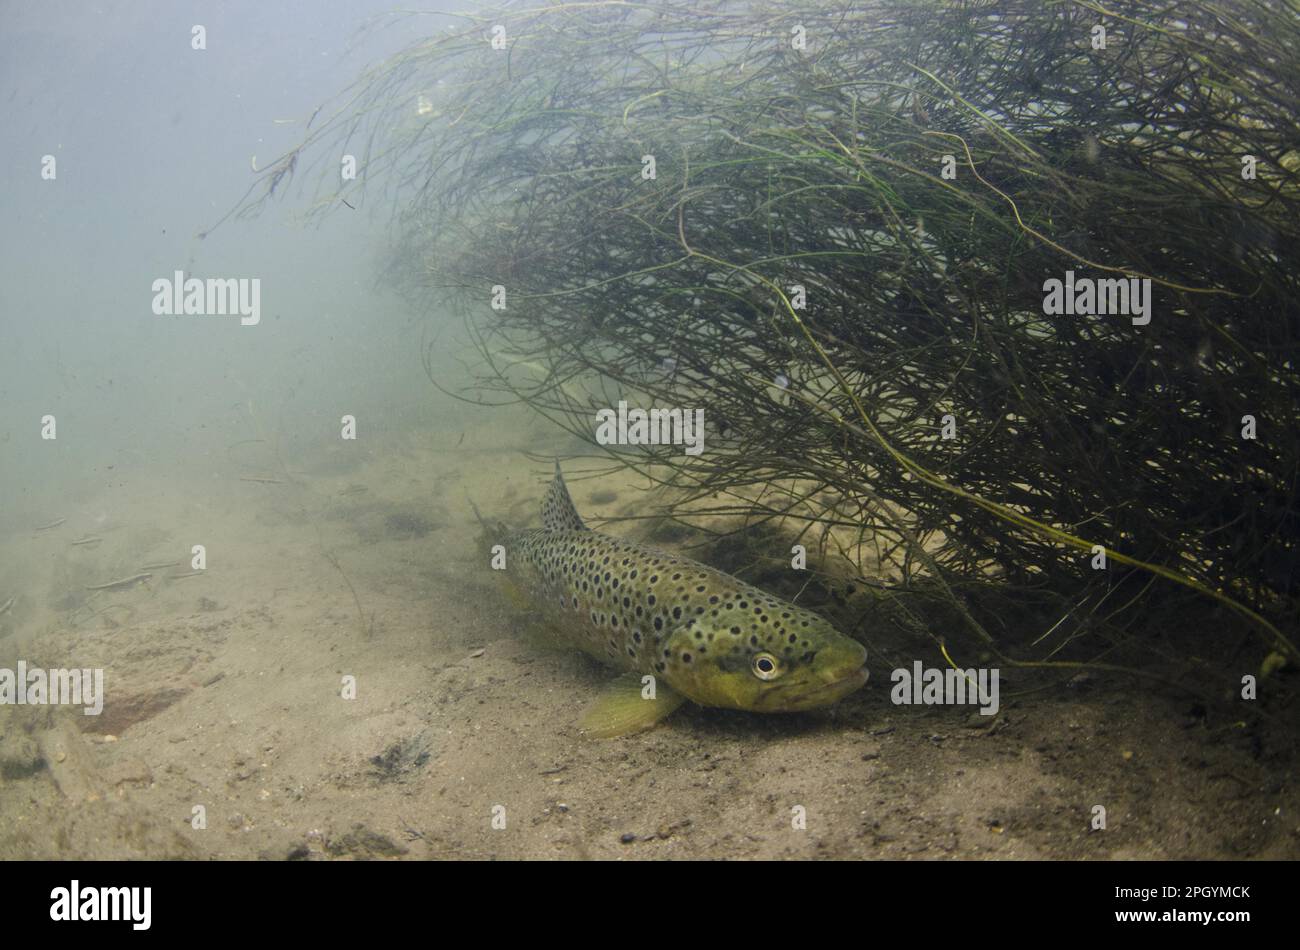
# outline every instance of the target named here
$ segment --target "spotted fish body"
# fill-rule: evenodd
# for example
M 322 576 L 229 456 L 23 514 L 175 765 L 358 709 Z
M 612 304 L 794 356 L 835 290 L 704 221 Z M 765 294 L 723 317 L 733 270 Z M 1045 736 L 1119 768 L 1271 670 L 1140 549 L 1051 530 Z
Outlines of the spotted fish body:
M 624 724 L 640 729 L 676 708 L 684 698 L 704 705 L 773 712 L 802 710 L 830 704 L 861 686 L 866 681 L 865 650 L 819 616 L 699 562 L 587 529 L 576 512 L 558 467 L 543 504 L 543 528 L 512 533 L 505 540 L 507 578 L 517 598 L 542 611 L 558 638 L 618 670 L 654 676 L 662 696 L 653 711 L 646 707 Z

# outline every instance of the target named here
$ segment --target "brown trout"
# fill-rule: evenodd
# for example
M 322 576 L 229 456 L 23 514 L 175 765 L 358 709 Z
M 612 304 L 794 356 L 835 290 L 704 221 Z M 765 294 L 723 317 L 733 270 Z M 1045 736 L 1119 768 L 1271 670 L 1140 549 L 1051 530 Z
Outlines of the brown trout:
M 587 529 L 576 511 L 558 466 L 542 506 L 542 528 L 509 533 L 486 525 L 489 541 L 498 540 L 494 564 L 505 577 L 511 600 L 541 612 L 559 640 L 628 675 L 586 712 L 582 726 L 592 735 L 606 737 L 647 729 L 689 700 L 703 706 L 762 712 L 795 712 L 829 705 L 860 688 L 867 679 L 865 647 L 840 633 L 818 615 L 699 562 Z

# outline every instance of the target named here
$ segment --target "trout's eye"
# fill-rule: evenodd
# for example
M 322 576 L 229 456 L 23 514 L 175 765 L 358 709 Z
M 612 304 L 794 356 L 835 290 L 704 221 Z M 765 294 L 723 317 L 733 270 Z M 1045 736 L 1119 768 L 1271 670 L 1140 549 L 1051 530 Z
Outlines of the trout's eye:
M 752 658 L 751 669 L 755 676 L 763 680 L 772 680 L 779 674 L 780 670 L 777 658 L 768 653 L 758 653 Z

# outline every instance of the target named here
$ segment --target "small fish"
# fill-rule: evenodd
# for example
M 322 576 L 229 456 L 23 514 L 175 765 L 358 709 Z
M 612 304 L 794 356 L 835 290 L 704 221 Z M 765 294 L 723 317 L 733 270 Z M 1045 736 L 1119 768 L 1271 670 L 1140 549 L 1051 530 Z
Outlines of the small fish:
M 146 581 L 153 576 L 151 573 L 143 572 L 133 576 L 99 585 L 86 586 L 86 589 L 91 591 L 123 589 L 134 585 L 140 582 Z
M 33 529 L 39 531 L 43 531 L 55 528 L 65 523 L 66 519 L 64 518 L 59 518 Z
M 338 492 L 339 496 L 344 496 L 358 494 L 366 492 L 368 490 L 366 486 L 353 483 Z
M 143 573 L 173 567 L 183 563 L 180 559 L 176 561 L 142 565 L 140 569 Z
M 704 564 L 587 529 L 576 511 L 557 462 L 556 474 L 542 504 L 542 528 L 511 533 L 484 523 L 488 540 L 505 545 L 507 592 L 515 602 L 543 612 L 562 641 L 627 674 L 582 719 L 588 733 L 602 738 L 647 729 L 689 700 L 703 706 L 762 712 L 793 712 L 827 706 L 857 690 L 867 681 L 866 650 L 819 616 Z M 651 689 L 644 681 L 646 675 L 654 677 Z
M 0 606 L 0 615 L 3 615 L 11 609 L 16 600 L 16 596 L 12 596 Z
M 284 480 L 272 476 L 250 475 L 241 475 L 238 480 L 267 484 L 282 484 Z
M 179 579 L 203 575 L 207 572 L 204 570 L 195 570 L 189 572 L 177 574 L 172 574 L 168 575 L 168 579 Z
M 70 544 L 75 546 L 80 545 L 96 544 L 102 542 L 103 538 L 92 536 L 88 536 L 83 538 L 71 541 Z

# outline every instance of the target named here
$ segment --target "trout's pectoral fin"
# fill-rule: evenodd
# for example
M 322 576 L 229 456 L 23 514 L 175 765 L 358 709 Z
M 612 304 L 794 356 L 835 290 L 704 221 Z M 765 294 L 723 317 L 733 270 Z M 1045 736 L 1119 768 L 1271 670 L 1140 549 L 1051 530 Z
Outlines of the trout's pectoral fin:
M 685 698 L 664 685 L 657 679 L 646 685 L 642 674 L 633 673 L 618 677 L 584 712 L 580 721 L 580 726 L 588 738 L 610 738 L 639 732 L 651 727 L 671 714 L 684 702 Z

